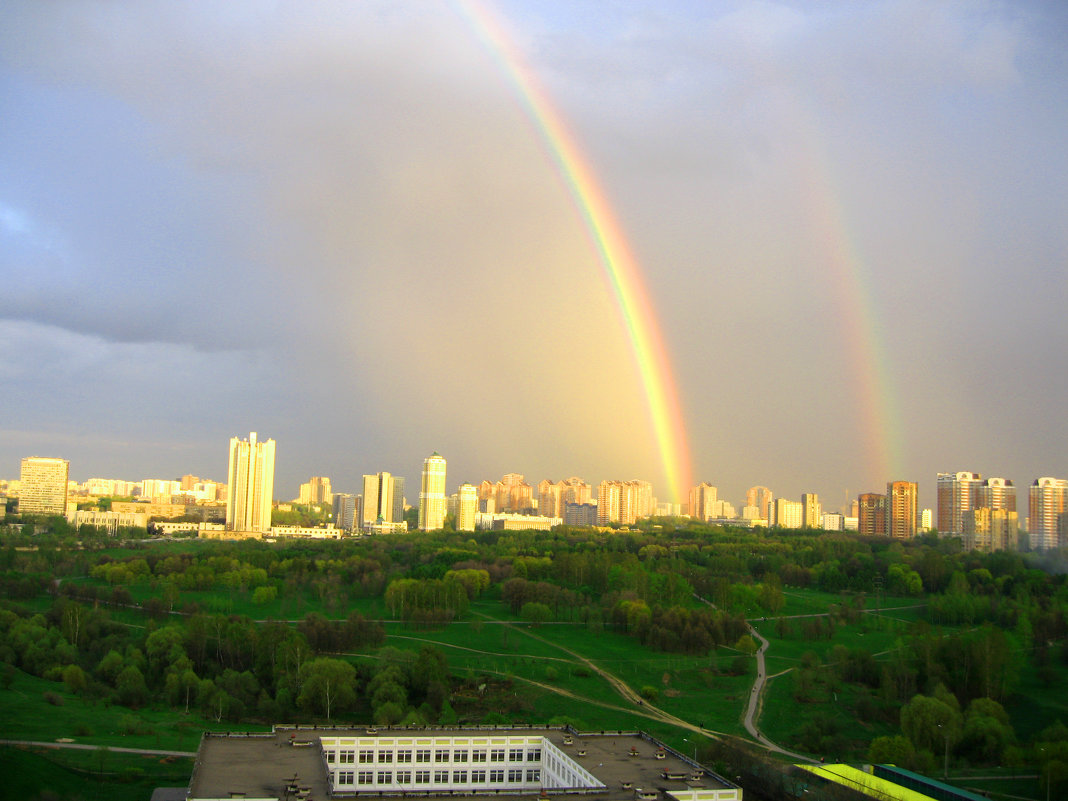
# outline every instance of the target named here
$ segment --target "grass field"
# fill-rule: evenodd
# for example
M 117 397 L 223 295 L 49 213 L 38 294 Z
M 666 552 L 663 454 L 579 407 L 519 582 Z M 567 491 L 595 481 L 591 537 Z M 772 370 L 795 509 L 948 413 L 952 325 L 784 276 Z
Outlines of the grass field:
M 83 701 L 66 690 L 63 684 L 49 681 L 16 670 L 11 688 L 0 690 L 0 706 L 5 714 L 0 729 L 0 739 L 47 741 L 68 738 L 77 743 L 112 746 L 196 752 L 202 732 L 206 730 L 225 730 L 234 727 L 168 709 L 145 708 L 133 710 L 124 707 Z M 46 692 L 57 697 L 62 703 L 58 706 L 45 699 Z M 261 730 L 268 727 L 242 724 L 242 728 Z
M 157 786 L 187 787 L 192 769 L 193 759 L 123 754 L 112 752 L 86 752 L 18 746 L 0 746 L 0 772 L 4 777 L 4 797 L 30 800 L 44 797 L 55 799 L 81 799 L 85 801 L 146 801 Z

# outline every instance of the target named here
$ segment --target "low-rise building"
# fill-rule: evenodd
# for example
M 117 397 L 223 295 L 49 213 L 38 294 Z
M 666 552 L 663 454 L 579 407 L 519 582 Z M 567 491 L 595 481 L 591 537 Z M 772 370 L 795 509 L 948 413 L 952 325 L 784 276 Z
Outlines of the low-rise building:
M 527 798 L 595 795 L 604 801 L 742 801 L 742 788 L 641 732 L 584 734 L 562 727 L 522 728 L 504 727 L 397 729 L 275 726 L 271 733 L 232 734 L 205 733 L 200 744 L 188 796 L 191 801 L 237 797 L 254 799 L 373 797 L 451 798 L 458 795 Z

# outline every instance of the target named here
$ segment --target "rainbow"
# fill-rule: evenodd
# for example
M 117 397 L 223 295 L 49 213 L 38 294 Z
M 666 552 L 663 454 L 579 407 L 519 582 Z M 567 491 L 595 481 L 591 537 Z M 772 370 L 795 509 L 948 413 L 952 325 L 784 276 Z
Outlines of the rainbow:
M 692 481 L 692 468 L 678 395 L 666 347 L 640 271 L 606 197 L 582 152 L 502 24 L 487 7 L 472 0 L 458 0 L 459 7 L 511 83 L 525 111 L 531 120 L 574 201 L 611 291 L 628 338 L 644 392 L 647 408 L 671 497 L 684 503 Z
M 898 413 L 889 373 L 889 361 L 882 342 L 874 293 L 865 281 L 867 272 L 859 248 L 851 236 L 846 209 L 841 199 L 842 195 L 832 182 L 833 171 L 832 160 L 822 142 L 814 115 L 806 111 L 796 92 L 789 94 L 793 107 L 793 133 L 801 142 L 806 158 L 802 160 L 802 174 L 817 243 L 830 269 L 836 308 L 840 309 L 843 338 L 848 350 L 849 374 L 853 377 L 862 449 L 867 461 L 867 481 L 879 486 L 882 482 L 902 478 L 901 432 Z

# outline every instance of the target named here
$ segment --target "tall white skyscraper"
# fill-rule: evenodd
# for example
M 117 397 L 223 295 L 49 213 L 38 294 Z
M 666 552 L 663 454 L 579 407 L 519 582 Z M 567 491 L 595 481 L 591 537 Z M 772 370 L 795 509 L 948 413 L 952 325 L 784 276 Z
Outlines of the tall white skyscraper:
M 236 531 L 251 531 L 264 532 L 270 530 L 272 509 L 275 454 L 275 442 L 272 438 L 258 443 L 256 432 L 251 432 L 248 440 L 230 439 L 226 525 L 228 529 Z
M 424 460 L 421 483 L 419 507 L 419 530 L 428 531 L 441 529 L 444 525 L 446 506 L 445 488 L 446 484 L 446 460 L 435 451 L 432 455 Z
M 66 513 L 66 503 L 69 469 L 69 461 L 59 458 L 37 457 L 28 457 L 21 460 L 19 507 L 19 514 L 62 515 Z

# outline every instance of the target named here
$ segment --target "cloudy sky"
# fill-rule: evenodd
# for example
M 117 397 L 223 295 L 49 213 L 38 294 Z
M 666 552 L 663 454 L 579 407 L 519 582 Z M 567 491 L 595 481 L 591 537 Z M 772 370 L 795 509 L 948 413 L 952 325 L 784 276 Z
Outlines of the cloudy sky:
M 63 456 L 74 478 L 225 477 L 228 438 L 254 430 L 277 441 L 276 497 L 289 498 L 310 475 L 331 475 L 336 490 L 355 491 L 360 474 L 387 469 L 417 483 L 422 459 L 435 449 L 449 460 L 449 486 L 520 471 L 529 478 L 646 478 L 666 496 L 666 471 L 626 329 L 578 207 L 508 68 L 527 69 L 572 135 L 630 243 L 667 349 L 696 480 L 710 481 L 734 502 L 754 483 L 791 497 L 818 491 L 828 507 L 898 477 L 920 482 L 922 503 L 932 505 L 936 471 L 972 470 L 1026 484 L 1039 475 L 1068 476 L 1068 14 L 1063 3 L 903 0 L 804 2 L 504 2 L 481 4 L 390 1 L 336 3 L 8 2 L 0 14 L 0 476 L 16 478 L 23 455 Z M 480 31 L 493 19 L 509 36 L 495 47 Z

